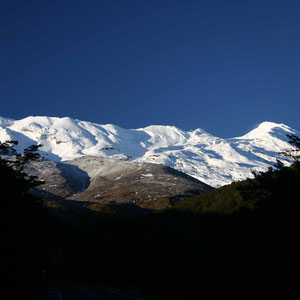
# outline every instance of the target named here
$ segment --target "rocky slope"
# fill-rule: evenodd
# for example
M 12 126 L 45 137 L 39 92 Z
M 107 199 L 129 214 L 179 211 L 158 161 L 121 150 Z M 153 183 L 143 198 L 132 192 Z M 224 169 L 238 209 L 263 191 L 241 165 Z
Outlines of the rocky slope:
M 94 203 L 134 203 L 138 201 L 146 202 L 152 200 L 164 197 L 172 198 L 175 201 L 185 197 L 201 193 L 212 188 L 196 179 L 181 172 L 165 166 L 155 164 L 136 162 L 130 162 L 108 158 L 104 158 L 89 156 L 85 156 L 65 163 L 58 163 L 50 161 L 42 160 L 31 162 L 27 167 L 25 171 L 32 175 L 36 175 L 46 183 L 31 191 L 35 194 L 47 199 L 51 199 L 55 200 L 62 199 L 93 202 Z

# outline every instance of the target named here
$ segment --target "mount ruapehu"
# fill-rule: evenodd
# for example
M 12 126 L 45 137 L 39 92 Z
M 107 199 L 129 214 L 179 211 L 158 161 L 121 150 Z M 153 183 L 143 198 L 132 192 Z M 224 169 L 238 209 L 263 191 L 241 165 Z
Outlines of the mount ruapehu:
M 265 171 L 280 158 L 285 164 L 290 163 L 281 158 L 279 152 L 290 147 L 286 134 L 300 135 L 298 131 L 286 125 L 269 122 L 263 122 L 258 127 L 241 137 L 225 138 L 216 137 L 199 128 L 191 131 L 185 131 L 173 126 L 161 126 L 155 125 L 137 129 L 124 129 L 112 124 L 102 125 L 70 118 L 42 117 L 29 117 L 20 120 L 16 120 L 0 117 L 0 142 L 15 140 L 19 142 L 16 148 L 21 153 L 25 147 L 35 144 L 43 144 L 39 151 L 43 159 L 27 166 L 27 171 L 47 181 L 38 192 L 47 198 L 65 198 L 77 200 L 85 200 L 101 202 L 117 201 L 122 198 L 126 202 L 151 200 L 160 197 L 186 196 L 205 191 L 213 187 L 219 187 L 232 182 L 242 180 L 252 176 L 251 170 Z

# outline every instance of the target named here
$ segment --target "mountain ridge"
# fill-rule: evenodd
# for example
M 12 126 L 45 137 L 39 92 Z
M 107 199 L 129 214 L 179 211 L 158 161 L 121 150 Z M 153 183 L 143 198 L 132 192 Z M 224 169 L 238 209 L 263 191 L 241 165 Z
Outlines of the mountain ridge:
M 42 185 L 30 190 L 31 193 L 48 200 L 71 200 L 105 204 L 110 203 L 126 203 L 145 202 L 162 198 L 168 198 L 168 201 L 177 202 L 184 198 L 202 193 L 213 188 L 184 173 L 166 166 L 156 164 L 136 162 L 132 162 L 110 158 L 97 157 L 93 156 L 82 156 L 70 161 L 62 163 L 52 161 L 40 158 L 25 165 L 25 173 L 36 176 L 45 183 Z
M 176 169 L 212 186 L 217 187 L 252 176 L 251 170 L 264 171 L 280 157 L 278 153 L 289 146 L 286 134 L 293 134 L 300 135 L 298 131 L 284 124 L 279 124 L 271 122 L 262 122 L 258 127 L 241 137 L 225 138 L 216 137 L 200 128 L 189 131 L 182 130 L 174 126 L 164 125 L 151 125 L 144 128 L 132 129 L 125 129 L 113 124 L 99 124 L 66 117 L 62 118 L 54 117 L 31 116 L 23 119 L 17 120 L 0 117 L 0 141 L 4 142 L 8 140 L 19 140 L 17 150 L 21 152 L 25 148 L 36 143 L 44 145 L 40 149 L 40 154 L 49 159 L 58 162 L 73 160 L 79 157 L 88 155 L 140 162 L 145 162 L 165 165 Z

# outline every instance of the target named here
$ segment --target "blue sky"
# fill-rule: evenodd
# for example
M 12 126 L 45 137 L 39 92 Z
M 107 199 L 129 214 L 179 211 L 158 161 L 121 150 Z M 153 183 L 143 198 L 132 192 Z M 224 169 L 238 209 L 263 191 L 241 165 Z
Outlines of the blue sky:
M 286 124 L 299 130 L 300 85 L 300 1 L 259 1 L 205 0 L 191 1 L 162 0 L 58 1 L 54 0 L 22 1 L 0 1 L 0 116 L 17 119 L 32 115 L 65 116 L 103 124 L 112 123 L 125 128 L 136 128 L 154 124 L 173 125 L 186 130 L 202 128 L 215 135 L 224 137 L 241 135 L 252 129 L 260 122 L 267 120 Z

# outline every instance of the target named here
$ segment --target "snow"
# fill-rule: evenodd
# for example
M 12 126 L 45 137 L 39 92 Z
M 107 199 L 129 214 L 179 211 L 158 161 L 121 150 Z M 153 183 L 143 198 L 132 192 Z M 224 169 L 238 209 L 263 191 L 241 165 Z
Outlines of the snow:
M 258 139 L 263 138 L 267 136 L 271 136 L 276 135 L 276 130 L 277 132 L 277 134 L 281 131 L 289 133 L 293 133 L 293 130 L 289 127 L 283 124 L 278 124 L 271 122 L 262 122 L 262 123 L 258 125 L 255 129 L 251 131 L 247 134 L 241 137 L 241 139 Z
M 225 139 L 213 136 L 200 128 L 189 131 L 185 131 L 173 126 L 154 125 L 137 129 L 124 129 L 118 126 L 111 124 L 102 125 L 70 118 L 44 117 L 37 117 L 32 116 L 19 120 L 14 120 L 0 117 L 0 141 L 4 142 L 8 140 L 19 140 L 17 150 L 21 151 L 32 144 L 38 143 L 44 145 L 40 149 L 40 154 L 54 161 L 67 161 L 83 156 L 90 156 L 107 157 L 119 159 L 122 167 L 122 159 L 137 162 L 147 162 L 166 165 L 186 173 L 208 184 L 216 187 L 252 176 L 251 170 L 263 171 L 276 162 L 276 158 L 280 158 L 278 153 L 285 149 L 290 147 L 286 134 L 295 134 L 299 136 L 299 131 L 293 129 L 286 125 L 269 122 L 263 122 L 244 136 Z M 102 172 L 112 172 L 114 168 L 110 164 L 101 168 Z

